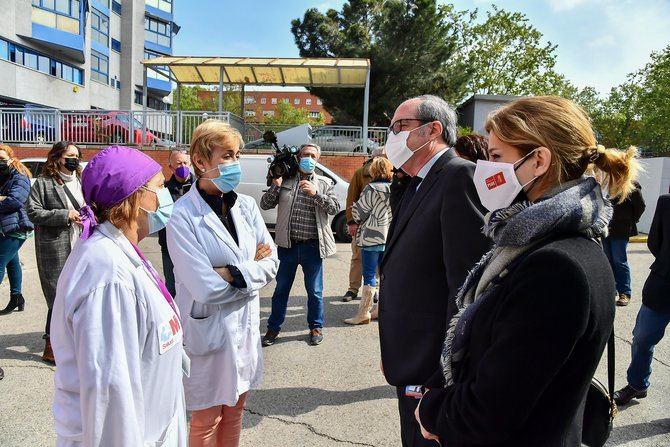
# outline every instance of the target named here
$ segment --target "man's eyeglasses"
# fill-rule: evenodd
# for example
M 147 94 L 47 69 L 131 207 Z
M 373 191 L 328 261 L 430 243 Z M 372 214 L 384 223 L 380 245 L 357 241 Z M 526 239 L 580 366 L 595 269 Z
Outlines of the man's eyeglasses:
M 405 119 L 399 119 L 394 122 L 388 127 L 388 131 L 394 133 L 392 134 L 396 135 L 402 131 L 405 126 L 405 122 L 412 121 L 417 121 L 425 124 L 431 122 L 431 120 L 416 119 L 412 118 L 409 118 Z

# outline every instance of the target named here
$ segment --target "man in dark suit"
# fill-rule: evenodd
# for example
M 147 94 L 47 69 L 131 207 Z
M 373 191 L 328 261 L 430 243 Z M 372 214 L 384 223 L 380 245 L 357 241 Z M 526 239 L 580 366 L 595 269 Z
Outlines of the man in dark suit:
M 392 222 L 384 256 L 380 267 L 381 279 L 379 325 L 383 372 L 389 384 L 397 387 L 403 446 L 436 446 L 435 442 L 424 439 L 413 415 L 424 385 L 441 386 L 430 379 L 440 368 L 440 354 L 448 322 L 456 312 L 455 297 L 468 272 L 490 247 L 490 242 L 482 233 L 484 208 L 480 204 L 472 179 L 476 164 L 458 157 L 452 147 L 456 139 L 456 112 L 443 100 L 430 94 L 404 101 L 397 109 L 392 119 L 386 150 L 389 161 L 412 177 Z

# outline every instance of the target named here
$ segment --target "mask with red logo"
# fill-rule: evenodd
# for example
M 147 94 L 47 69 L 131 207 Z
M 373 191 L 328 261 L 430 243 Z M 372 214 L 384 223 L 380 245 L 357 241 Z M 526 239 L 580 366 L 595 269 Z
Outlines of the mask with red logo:
M 509 207 L 526 186 L 535 181 L 539 177 L 535 177 L 522 186 L 514 172 L 536 151 L 534 150 L 514 163 L 494 162 L 482 160 L 478 160 L 473 179 L 479 198 L 483 206 L 491 212 L 501 209 Z

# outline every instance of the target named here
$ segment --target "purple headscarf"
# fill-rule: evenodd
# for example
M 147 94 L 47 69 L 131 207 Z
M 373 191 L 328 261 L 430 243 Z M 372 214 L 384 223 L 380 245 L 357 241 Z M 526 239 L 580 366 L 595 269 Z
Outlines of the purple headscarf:
M 94 203 L 100 207 L 108 209 L 120 203 L 146 184 L 152 177 L 161 171 L 161 166 L 147 155 L 135 149 L 122 146 L 110 146 L 97 154 L 89 161 L 82 174 L 82 189 L 86 204 Z M 82 240 L 90 237 L 98 223 L 91 208 L 87 205 L 80 209 L 80 213 L 83 227 L 81 236 Z

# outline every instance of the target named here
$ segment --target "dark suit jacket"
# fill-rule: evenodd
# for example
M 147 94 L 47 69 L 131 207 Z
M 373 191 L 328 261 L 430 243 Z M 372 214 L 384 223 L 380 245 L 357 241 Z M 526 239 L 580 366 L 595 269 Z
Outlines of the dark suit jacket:
M 550 243 L 537 249 L 521 261 L 513 272 L 504 278 L 481 305 L 472 321 L 471 336 L 462 364 L 454 371 L 454 385 L 447 388 L 431 389 L 425 395 L 420 406 L 421 421 L 426 430 L 439 436 L 443 444 L 452 447 L 576 447 L 581 445 L 583 408 L 587 390 L 612 330 L 615 312 L 613 294 L 615 289 L 613 275 L 600 245 L 581 236 L 572 236 Z
M 455 296 L 468 272 L 490 247 L 490 242 L 482 233 L 484 210 L 479 201 L 472 179 L 475 165 L 456 156 L 452 149 L 438 159 L 424 179 L 415 195 L 405 209 L 401 216 L 392 223 L 384 256 L 380 267 L 381 277 L 379 325 L 382 360 L 386 379 L 391 385 L 423 385 L 439 367 L 440 355 L 448 320 L 456 313 Z
M 643 304 L 658 312 L 670 314 L 670 298 L 667 291 L 670 290 L 670 195 L 661 195 L 658 200 L 657 205 L 648 237 L 648 247 L 655 259 L 650 268 L 651 272 L 644 286 L 643 293 Z

